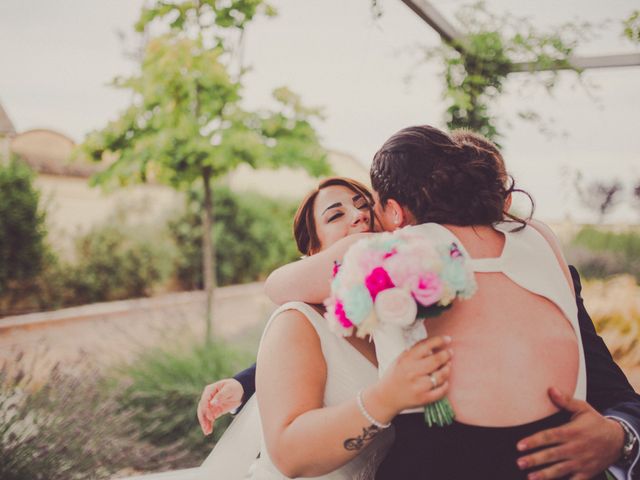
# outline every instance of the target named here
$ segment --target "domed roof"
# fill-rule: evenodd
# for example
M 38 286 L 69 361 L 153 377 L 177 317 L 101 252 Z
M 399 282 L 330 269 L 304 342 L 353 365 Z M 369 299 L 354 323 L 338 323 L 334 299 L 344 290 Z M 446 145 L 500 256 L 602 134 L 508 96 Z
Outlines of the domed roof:
M 69 137 L 53 130 L 45 129 L 34 129 L 15 135 L 11 141 L 11 150 L 20 157 L 29 165 L 38 172 L 56 175 L 87 177 L 98 171 L 98 166 L 72 157 L 75 144 Z

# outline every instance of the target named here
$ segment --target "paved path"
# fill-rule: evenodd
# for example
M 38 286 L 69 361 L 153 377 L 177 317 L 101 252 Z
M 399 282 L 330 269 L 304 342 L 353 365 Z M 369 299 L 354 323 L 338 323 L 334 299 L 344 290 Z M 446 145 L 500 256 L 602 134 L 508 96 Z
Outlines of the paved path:
M 130 360 L 142 349 L 157 345 L 187 341 L 191 338 L 203 338 L 205 329 L 205 294 L 200 291 L 162 295 L 157 297 L 101 303 L 59 310 L 4 318 L 0 319 L 0 363 L 15 373 L 18 368 L 44 379 L 57 363 L 63 368 L 73 368 L 88 362 L 99 367 L 109 366 L 117 362 Z M 261 283 L 218 288 L 214 303 L 214 331 L 216 336 L 228 339 L 263 324 L 275 307 L 263 293 Z

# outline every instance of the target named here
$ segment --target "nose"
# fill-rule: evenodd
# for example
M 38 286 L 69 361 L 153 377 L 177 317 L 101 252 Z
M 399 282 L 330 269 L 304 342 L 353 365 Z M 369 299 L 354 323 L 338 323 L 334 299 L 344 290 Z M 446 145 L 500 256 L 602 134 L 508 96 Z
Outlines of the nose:
M 368 224 L 369 222 L 369 214 L 368 210 L 358 209 L 354 207 L 353 210 L 352 215 L 352 226 L 356 226 L 362 223 Z

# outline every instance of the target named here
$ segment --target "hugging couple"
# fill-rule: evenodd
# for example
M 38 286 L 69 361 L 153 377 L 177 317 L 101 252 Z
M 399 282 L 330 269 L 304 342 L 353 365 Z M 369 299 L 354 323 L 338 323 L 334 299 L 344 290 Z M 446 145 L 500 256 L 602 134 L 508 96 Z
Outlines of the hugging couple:
M 495 144 L 469 131 L 446 133 L 429 125 L 403 129 L 387 140 L 374 157 L 371 169 L 372 192 L 357 182 L 343 178 L 325 179 L 300 205 L 293 224 L 296 243 L 306 258 L 275 270 L 266 281 L 266 293 L 279 306 L 263 332 L 256 365 L 235 376 L 206 386 L 198 406 L 198 418 L 205 434 L 211 433 L 216 418 L 232 409 L 241 410 L 202 466 L 185 472 L 185 478 L 238 479 L 280 479 L 302 477 L 329 479 L 463 479 L 638 478 L 638 433 L 640 429 L 640 396 L 636 394 L 597 334 L 582 302 L 579 274 L 566 264 L 556 238 L 545 224 L 508 213 L 513 193 L 518 191 Z M 393 231 L 402 227 L 432 242 L 456 243 L 469 259 L 478 292 L 428 322 L 429 337 L 407 350 L 379 377 L 375 347 L 369 338 L 341 337 L 330 331 L 321 305 L 329 295 L 334 262 L 341 262 L 350 245 L 379 231 Z M 405 411 L 435 402 L 446 395 L 457 415 L 452 425 L 428 428 L 422 414 Z

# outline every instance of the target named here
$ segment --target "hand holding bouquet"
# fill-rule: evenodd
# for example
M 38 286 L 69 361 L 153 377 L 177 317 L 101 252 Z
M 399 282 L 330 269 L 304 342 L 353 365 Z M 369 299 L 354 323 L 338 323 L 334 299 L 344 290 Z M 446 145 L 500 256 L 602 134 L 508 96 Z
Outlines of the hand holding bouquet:
M 333 330 L 342 335 L 373 336 L 381 375 L 399 354 L 427 336 L 423 320 L 438 315 L 450 307 L 456 299 L 467 299 L 477 290 L 473 273 L 468 267 L 463 254 L 455 243 L 435 245 L 424 236 L 414 232 L 409 228 L 390 233 L 375 234 L 354 244 L 345 255 L 343 263 L 334 267 L 334 278 L 331 285 L 331 296 L 324 302 L 327 310 L 325 315 Z M 428 425 L 448 425 L 453 421 L 454 413 L 448 400 L 444 398 L 425 407 L 425 420 Z

